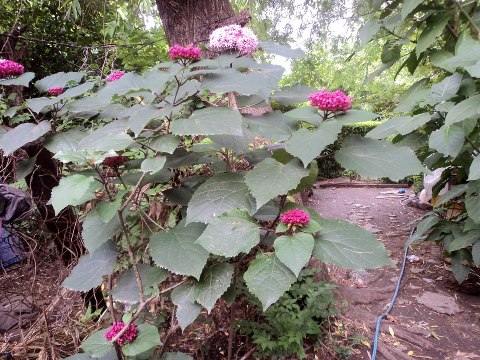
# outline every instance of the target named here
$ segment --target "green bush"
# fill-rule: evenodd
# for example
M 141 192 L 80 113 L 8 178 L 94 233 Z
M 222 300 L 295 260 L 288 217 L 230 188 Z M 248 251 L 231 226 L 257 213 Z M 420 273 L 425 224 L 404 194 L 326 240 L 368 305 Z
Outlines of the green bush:
M 318 161 L 319 174 L 318 172 L 319 177 L 326 178 L 333 178 L 341 176 L 344 170 L 342 166 L 334 159 L 333 154 L 342 147 L 342 143 L 345 138 L 350 135 L 359 135 L 364 136 L 371 130 L 377 126 L 382 122 L 376 121 L 368 121 L 342 126 L 342 130 L 338 136 L 337 140 L 332 144 L 326 147 L 322 153 Z
M 300 358 L 305 358 L 304 341 L 310 338 L 317 338 L 322 335 L 322 324 L 324 320 L 336 312 L 333 303 L 334 298 L 332 292 L 334 286 L 330 284 L 314 281 L 314 274 L 319 270 L 311 269 L 304 269 L 300 274 L 297 282 L 293 284 L 289 291 L 282 296 L 279 301 L 270 307 L 262 315 L 259 321 L 237 321 L 238 328 L 241 333 L 250 336 L 257 349 L 256 358 L 269 359 L 296 354 Z M 257 299 L 245 292 L 247 300 L 261 309 L 261 304 Z

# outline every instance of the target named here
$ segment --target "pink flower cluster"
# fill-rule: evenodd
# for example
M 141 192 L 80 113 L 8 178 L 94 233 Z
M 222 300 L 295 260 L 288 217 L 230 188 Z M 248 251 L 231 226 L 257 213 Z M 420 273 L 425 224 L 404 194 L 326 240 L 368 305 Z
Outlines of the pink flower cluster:
M 221 51 L 231 49 L 238 50 L 242 54 L 248 54 L 254 52 L 258 47 L 258 39 L 251 29 L 242 27 L 239 25 L 228 25 L 217 29 L 212 32 L 209 39 L 209 46 L 212 50 Z
M 24 66 L 16 62 L 4 59 L 0 59 L 0 78 L 3 78 L 12 76 L 16 76 L 24 73 Z
M 121 335 L 117 342 L 120 346 L 126 343 L 131 342 L 136 338 L 137 334 L 137 328 L 134 324 L 130 324 L 126 331 Z M 105 334 L 105 338 L 109 341 L 110 341 L 125 327 L 125 323 L 120 321 L 121 322 L 115 322 Z
M 280 219 L 282 223 L 289 225 L 298 226 L 302 226 L 306 224 L 310 221 L 310 217 L 309 214 L 302 210 L 297 208 L 298 209 L 289 210 L 282 214 Z
M 320 110 L 325 111 L 335 112 L 342 111 L 346 111 L 351 108 L 351 106 L 353 99 L 345 94 L 340 90 L 338 90 L 331 92 L 325 90 L 321 90 L 321 91 L 311 94 L 307 97 L 311 100 L 311 106 L 317 106 Z
M 190 60 L 195 61 L 200 59 L 201 55 L 201 49 L 192 45 L 192 44 L 187 47 L 183 47 L 183 46 L 177 44 L 169 48 L 169 53 L 171 60 L 183 59 L 184 60 Z
M 64 92 L 64 88 L 62 87 L 49 87 L 47 91 L 50 96 L 57 96 L 63 93 Z
M 107 82 L 110 82 L 115 81 L 119 79 L 125 75 L 125 72 L 121 71 L 117 71 L 111 74 L 106 78 Z

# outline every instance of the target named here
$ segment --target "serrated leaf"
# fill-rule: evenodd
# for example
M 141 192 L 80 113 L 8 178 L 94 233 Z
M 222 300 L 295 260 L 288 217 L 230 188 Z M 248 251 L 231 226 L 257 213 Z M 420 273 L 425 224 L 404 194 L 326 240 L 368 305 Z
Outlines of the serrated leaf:
M 96 211 L 90 211 L 87 215 L 82 225 L 82 238 L 85 246 L 87 250 L 91 253 L 95 252 L 99 248 L 113 237 L 117 233 L 120 228 L 120 223 L 118 217 L 114 217 L 106 223 L 100 218 Z M 108 204 L 108 202 L 103 202 Z
M 292 137 L 285 142 L 285 150 L 302 160 L 305 167 L 309 165 L 312 160 L 319 155 L 325 148 L 327 146 L 331 144 L 337 140 L 338 133 L 341 131 L 342 125 L 335 121 L 327 121 L 329 122 L 324 122 L 314 131 L 310 131 L 304 128 L 297 130 L 292 136 Z
M 78 149 L 94 150 L 101 151 L 107 151 L 111 150 L 118 151 L 125 149 L 135 141 L 126 133 L 128 127 L 128 123 L 126 119 L 121 119 L 119 120 L 115 120 L 104 126 L 97 129 L 85 137 L 83 139 L 78 145 Z
M 140 297 L 139 290 L 134 269 L 130 268 L 119 277 L 115 285 L 111 291 L 114 301 L 131 304 L 135 304 L 140 302 Z M 162 282 L 167 278 L 169 274 L 167 270 L 145 264 L 138 264 L 137 266 L 141 277 L 145 296 L 149 296 L 157 289 L 157 284 Z
M 476 180 L 469 182 L 465 199 L 465 204 L 467 212 L 471 219 L 480 225 L 480 180 Z
M 60 73 L 53 74 L 35 82 L 34 86 L 40 91 L 38 92 L 44 92 L 48 90 L 48 88 L 55 87 L 62 87 L 62 88 L 66 86 L 68 82 L 74 82 L 79 83 L 86 74 L 82 72 L 67 72 L 69 73 L 62 72 L 58 72 Z
M 278 258 L 284 264 L 298 277 L 300 272 L 310 259 L 314 246 L 314 239 L 312 235 L 300 232 L 293 235 L 285 235 L 277 238 L 274 243 L 275 253 Z
M 246 116 L 243 118 L 246 126 L 246 133 L 248 138 L 252 140 L 259 135 L 264 139 L 276 141 L 283 141 L 288 139 L 291 135 L 293 131 L 289 123 L 289 118 L 279 111 L 273 111 L 260 116 Z
M 304 168 L 296 158 L 285 165 L 273 159 L 265 159 L 257 165 L 257 167 L 247 173 L 245 180 L 247 185 L 257 202 L 257 209 L 275 197 L 279 195 L 287 194 L 291 190 L 296 188 L 303 177 L 308 176 L 309 170 Z M 264 185 L 269 183 L 269 187 Z
M 393 180 L 399 180 L 409 175 L 419 174 L 425 171 L 422 165 L 416 157 L 411 149 L 403 147 L 398 147 L 386 141 L 380 141 L 368 138 L 357 136 L 351 136 L 345 139 L 343 148 L 335 153 L 335 158 L 341 165 L 347 169 L 357 171 L 361 176 L 371 178 L 387 177 Z
M 167 159 L 166 156 L 160 155 L 157 156 L 152 158 L 147 158 L 143 160 L 140 167 L 143 172 L 149 172 L 150 174 L 154 174 L 158 172 L 163 169 Z
M 436 100 L 440 102 L 441 101 L 449 100 L 456 95 L 460 88 L 463 77 L 463 74 L 456 73 L 447 77 L 439 83 L 432 86 L 431 93 L 431 97 Z
M 399 100 L 399 105 L 393 110 L 396 112 L 407 112 L 413 109 L 417 104 L 427 100 L 430 93 L 430 89 L 426 87 L 427 79 L 421 79 L 414 84 L 406 91 L 402 95 Z
M 417 57 L 435 42 L 436 38 L 441 35 L 450 18 L 450 14 L 442 14 L 444 15 L 433 16 L 431 19 L 427 20 L 427 27 L 423 31 L 419 37 L 415 49 Z
M 114 216 L 117 216 L 117 213 L 121 206 L 123 201 L 123 197 L 129 190 L 120 190 L 116 195 L 114 202 L 106 200 L 102 201 L 96 205 L 95 210 L 98 216 L 104 223 L 108 223 L 112 220 Z
M 184 353 L 178 352 L 167 352 L 169 353 L 165 353 L 161 359 L 162 360 L 195 360 L 189 355 Z
M 227 135 L 242 136 L 242 119 L 239 112 L 230 108 L 207 108 L 205 109 L 197 110 L 187 119 L 180 119 L 176 120 L 172 123 L 171 130 L 172 133 L 178 135 Z
M 61 151 L 76 150 L 79 142 L 85 137 L 85 133 L 77 129 L 72 129 L 65 132 L 60 132 L 48 137 L 44 144 L 45 147 L 51 152 L 55 154 Z
M 62 287 L 77 291 L 87 291 L 102 284 L 102 277 L 105 275 L 111 274 L 116 264 L 116 259 L 118 254 L 114 247 L 113 243 L 107 242 L 101 247 L 97 249 L 94 253 L 81 256 L 77 265 L 73 269 L 69 276 L 62 282 Z
M 86 176 L 78 174 L 74 174 L 61 178 L 58 186 L 52 189 L 50 202 L 54 208 L 56 215 L 67 206 L 72 206 L 81 205 L 87 201 L 95 198 L 95 191 L 98 187 L 98 182 L 96 182 L 93 176 Z
M 377 21 L 373 20 L 371 20 L 364 24 L 363 24 L 359 30 L 359 37 L 360 41 L 362 44 L 366 44 L 371 40 L 373 39 L 380 29 L 380 25 Z
M 261 49 L 268 53 L 279 55 L 288 58 L 298 58 L 305 57 L 305 53 L 300 49 L 293 49 L 288 45 L 279 44 L 269 40 L 268 41 L 264 41 L 259 44 Z
M 472 117 L 476 116 L 480 114 L 480 94 L 468 98 L 468 99 L 464 100 L 453 107 L 448 113 L 445 119 L 445 125 L 450 125 Z
M 199 278 L 208 258 L 208 252 L 201 246 L 194 243 L 205 229 L 205 225 L 197 223 L 192 223 L 185 226 L 185 221 L 181 221 L 175 228 L 169 231 L 165 231 L 155 234 L 150 241 L 150 253 L 154 261 L 157 265 L 177 274 L 193 276 L 198 279 Z
M 90 355 L 94 358 L 99 358 L 109 353 L 113 346 L 114 345 L 105 338 L 105 334 L 109 329 L 103 329 L 92 334 L 81 344 L 81 348 L 89 355 Z
M 424 0 L 407 0 L 403 2 L 401 10 L 401 15 L 402 19 L 404 19 L 418 7 L 423 1 Z
M 460 284 L 467 278 L 471 268 L 470 264 L 469 264 L 472 259 L 471 253 L 465 249 L 461 249 L 452 253 L 451 259 L 452 271 L 456 281 Z
M 241 253 L 248 253 L 253 247 L 259 243 L 260 239 L 260 232 L 257 224 L 253 221 L 248 213 L 244 211 L 235 210 L 224 214 L 216 218 L 210 223 L 202 234 L 197 240 L 196 243 L 202 246 L 211 253 L 222 256 L 229 257 L 234 257 Z
M 7 156 L 11 154 L 16 150 L 29 143 L 38 139 L 47 133 L 51 129 L 49 121 L 44 120 L 38 124 L 28 123 L 21 124 L 17 126 L 11 130 L 3 134 L 0 138 L 0 147 L 3 151 L 3 155 Z
M 376 139 L 383 139 L 395 134 L 407 135 L 418 128 L 424 125 L 431 120 L 432 116 L 428 113 L 417 114 L 419 115 L 409 116 L 401 116 L 392 118 L 382 123 L 375 128 L 369 131 L 365 136 Z
M 230 210 L 237 209 L 245 209 L 249 214 L 253 214 L 256 209 L 255 201 L 251 195 L 245 182 L 244 174 L 240 173 L 228 173 L 222 174 L 221 173 L 213 176 L 199 186 L 193 195 L 189 203 L 187 210 L 187 223 L 196 222 L 194 221 L 208 223 L 214 220 L 214 218 Z
M 149 350 L 156 346 L 161 345 L 160 337 L 159 332 L 157 327 L 153 325 L 144 323 L 137 326 L 138 334 L 134 341 L 126 344 L 122 346 L 122 351 L 124 355 L 129 356 L 134 356 L 140 354 Z
M 439 129 L 431 133 L 429 139 L 429 147 L 432 148 L 445 155 L 448 156 L 456 157 L 460 151 L 464 143 L 464 138 L 465 136 L 463 130 L 459 127 L 455 125 L 444 125 Z
M 353 124 L 361 122 L 364 122 L 376 119 L 381 115 L 375 113 L 363 110 L 351 109 L 346 112 L 335 116 L 335 120 L 339 122 L 342 125 Z
M 27 72 L 15 78 L 10 79 L 6 79 L 0 80 L 0 86 L 21 86 L 28 87 L 31 80 L 35 77 L 35 73 L 31 72 Z
M 246 283 L 248 290 L 258 298 L 261 302 L 263 307 L 264 312 L 284 294 L 296 280 L 295 274 L 282 263 L 274 253 L 268 253 L 266 254 L 259 254 L 250 264 L 247 270 L 244 274 L 244 279 Z
M 221 263 L 210 267 L 205 268 L 198 283 L 195 286 L 196 301 L 208 310 L 207 311 L 209 314 L 217 301 L 230 286 L 234 269 L 234 265 L 227 263 Z
M 476 180 L 480 179 L 480 156 L 478 155 L 477 155 L 472 162 L 470 166 L 468 179 L 469 181 Z
M 315 245 L 313 251 L 313 255 L 322 262 L 334 264 L 344 268 L 357 270 L 371 268 L 379 268 L 386 265 L 391 265 L 386 249 L 381 243 L 377 241 L 374 235 L 368 231 L 356 225 L 346 221 L 322 218 L 312 211 L 309 212 L 312 218 L 320 225 L 320 229 L 315 237 Z
M 171 298 L 173 303 L 177 306 L 176 317 L 179 324 L 182 330 L 185 330 L 186 327 L 192 323 L 193 323 L 200 313 L 202 308 L 199 304 L 195 302 L 195 287 L 191 285 L 181 285 L 173 290 L 171 294 Z
M 274 100 L 283 105 L 288 106 L 294 105 L 299 103 L 303 103 L 309 101 L 308 96 L 309 94 L 314 93 L 316 89 L 300 84 L 295 85 L 287 87 L 283 87 L 276 91 L 271 97 Z

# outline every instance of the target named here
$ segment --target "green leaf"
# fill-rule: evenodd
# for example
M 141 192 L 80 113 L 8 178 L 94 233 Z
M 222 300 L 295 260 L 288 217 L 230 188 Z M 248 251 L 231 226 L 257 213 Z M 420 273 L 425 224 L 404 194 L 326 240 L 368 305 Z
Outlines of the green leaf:
M 472 261 L 472 257 L 469 251 L 465 250 L 466 249 L 462 249 L 457 251 L 453 252 L 451 259 L 452 270 L 456 281 L 460 284 L 466 279 L 469 273 L 471 268 L 470 263 Z
M 445 125 L 450 125 L 475 116 L 480 115 L 480 94 L 471 97 L 459 103 L 452 108 L 448 113 L 445 120 Z
M 193 195 L 189 203 L 187 210 L 187 223 L 196 222 L 201 222 L 208 223 L 214 220 L 214 218 L 230 210 L 237 209 L 245 209 L 249 214 L 253 214 L 256 209 L 255 201 L 251 195 L 245 182 L 244 174 L 240 173 L 221 173 L 213 176 L 199 186 Z
M 128 126 L 135 134 L 137 136 L 141 133 L 151 120 L 162 117 L 169 114 L 172 108 L 165 108 L 159 109 L 149 104 L 147 105 L 137 104 L 120 112 L 119 117 L 128 117 Z
M 239 112 L 230 108 L 216 108 L 211 107 L 195 111 L 188 119 L 180 119 L 176 120 L 172 123 L 171 130 L 172 133 L 178 135 L 229 135 L 242 136 L 242 119 Z
M 439 129 L 431 133 L 429 139 L 429 145 L 430 147 L 447 156 L 456 157 L 462 148 L 464 143 L 464 139 L 465 135 L 463 131 L 459 126 L 453 125 L 444 125 Z
M 295 85 L 287 87 L 283 87 L 276 91 L 271 97 L 272 99 L 285 106 L 289 106 L 309 101 L 308 96 L 310 94 L 316 92 L 316 89 L 300 84 Z
M 381 26 L 376 20 L 371 20 L 364 24 L 363 24 L 359 30 L 359 37 L 360 41 L 362 44 L 366 44 L 372 40 L 378 32 L 380 30 Z
M 184 353 L 178 352 L 167 352 L 169 353 L 165 353 L 161 359 L 162 360 L 195 360 L 189 355 Z
M 82 225 L 82 236 L 86 249 L 91 253 L 95 252 L 99 248 L 113 237 L 117 233 L 120 228 L 120 223 L 118 217 L 114 217 L 106 223 L 102 220 L 96 211 L 90 211 L 87 215 Z M 106 201 L 102 203 L 112 204 Z
M 25 177 L 32 173 L 33 169 L 34 170 L 37 158 L 37 156 L 34 156 L 34 157 L 23 160 L 19 163 L 18 163 L 15 175 L 16 179 L 17 182 L 25 179 Z
M 111 274 L 115 267 L 116 263 L 116 259 L 118 254 L 114 247 L 113 243 L 108 242 L 101 247 L 97 249 L 94 253 L 81 256 L 77 264 L 73 269 L 69 276 L 62 282 L 62 287 L 77 291 L 87 291 L 102 284 L 102 276 Z
M 243 117 L 244 122 L 246 125 L 246 132 L 249 138 L 253 141 L 254 138 L 259 135 L 268 140 L 277 141 L 286 141 L 292 134 L 293 130 L 289 123 L 290 119 L 281 112 L 279 111 L 273 111 L 260 116 L 247 116 Z
M 403 2 L 401 10 L 401 14 L 402 20 L 403 20 L 419 6 L 423 1 L 424 0 L 407 0 Z
M 321 124 L 323 120 L 322 116 L 319 113 L 318 108 L 310 106 L 304 106 L 287 112 L 283 114 L 297 121 L 304 121 L 317 126 Z
M 78 144 L 78 148 L 81 149 L 103 151 L 107 151 L 111 150 L 118 151 L 125 149 L 135 141 L 125 132 L 128 130 L 128 124 L 127 119 L 121 119 L 119 120 L 115 120 L 104 126 L 99 128 L 88 135 Z
M 377 118 L 381 115 L 375 113 L 363 110 L 351 109 L 346 112 L 342 114 L 335 116 L 335 120 L 339 122 L 342 125 L 353 124 L 372 120 Z
M 465 199 L 465 204 L 467 212 L 471 219 L 480 225 L 480 180 L 476 180 L 469 182 Z
M 439 101 L 443 101 L 448 100 L 456 95 L 460 88 L 463 77 L 463 74 L 456 73 L 447 77 L 439 83 L 433 86 L 432 85 L 431 95 L 432 99 Z
M 38 124 L 28 123 L 21 124 L 17 126 L 11 130 L 3 134 L 0 138 L 0 147 L 3 151 L 3 155 L 6 156 L 10 155 L 16 150 L 29 143 L 38 139 L 47 133 L 51 129 L 49 121 L 44 120 Z
M 407 243 L 408 246 L 417 240 L 422 239 L 425 234 L 433 227 L 437 224 L 439 223 L 440 219 L 436 214 L 433 214 L 428 216 L 424 219 L 418 224 L 414 233 L 409 239 Z
M 357 136 L 351 136 L 345 139 L 343 148 L 335 153 L 335 159 L 344 167 L 350 170 L 354 170 L 364 177 L 373 178 L 387 177 L 395 181 L 403 178 L 409 175 L 414 175 L 419 174 L 425 171 L 422 165 L 416 157 L 411 149 L 403 147 L 398 147 L 387 141 L 380 141 L 368 138 Z
M 26 105 L 34 112 L 38 114 L 46 112 L 50 110 L 51 106 L 58 103 L 60 101 L 56 98 L 51 98 L 42 97 L 38 98 L 34 98 L 28 99 L 26 101 Z
M 478 240 L 480 240 L 480 230 L 474 230 L 464 233 L 456 238 L 451 242 L 447 243 L 446 250 L 451 253 L 457 250 L 458 250 L 471 246 Z
M 299 158 L 303 163 L 305 167 L 316 157 L 329 145 L 336 141 L 338 134 L 341 130 L 342 126 L 339 122 L 333 121 L 326 122 L 323 122 L 315 131 L 311 131 L 304 128 L 297 130 L 292 136 L 292 137 L 285 142 L 285 149 L 291 154 Z
M 468 184 L 462 184 L 453 186 L 452 187 L 449 191 L 441 196 L 435 203 L 435 207 L 439 207 L 447 203 L 451 200 L 456 198 L 465 193 L 467 188 Z
M 401 58 L 400 57 L 401 47 L 397 42 L 398 41 L 390 40 L 384 44 L 382 51 L 381 56 L 382 63 L 387 64 L 389 64 L 396 61 Z
M 472 248 L 472 257 L 475 265 L 478 267 L 480 266 L 480 241 L 476 241 Z
M 192 323 L 193 323 L 200 313 L 202 308 L 199 304 L 195 302 L 195 287 L 192 285 L 180 285 L 172 291 L 171 295 L 171 299 L 173 303 L 177 306 L 176 317 L 179 324 L 182 330 L 185 330 L 186 327 Z
M 55 87 L 60 87 L 64 88 L 68 82 L 74 82 L 79 83 L 86 74 L 82 72 L 70 72 L 66 73 L 64 72 L 60 72 L 55 74 L 50 75 L 34 83 L 35 88 L 36 87 L 39 92 L 47 92 L 48 88 Z
M 35 77 L 35 73 L 31 72 L 27 72 L 15 78 L 10 79 L 6 79 L 0 80 L 0 86 L 21 86 L 28 87 L 31 80 Z
M 247 286 L 248 290 L 260 300 L 263 306 L 263 311 L 265 311 L 283 295 L 296 280 L 295 274 L 282 263 L 274 253 L 267 253 L 265 254 L 259 254 L 250 264 L 247 270 L 244 274 L 244 279 Z
M 468 181 L 476 180 L 480 179 L 480 155 L 477 155 L 472 162 L 470 166 Z
M 163 169 L 167 159 L 166 156 L 160 155 L 157 156 L 152 158 L 147 158 L 143 160 L 140 167 L 143 172 L 149 172 L 150 174 L 154 174 L 158 172 Z
M 173 154 L 173 153 L 180 143 L 180 137 L 170 134 L 166 135 L 163 135 L 152 140 L 149 145 L 153 150 L 160 152 L 171 154 Z
M 157 327 L 153 325 L 147 323 L 138 325 L 138 334 L 134 341 L 126 344 L 122 346 L 122 352 L 127 356 L 134 356 L 140 354 L 161 344 L 159 332 Z
M 435 42 L 436 38 L 441 35 L 450 18 L 450 14 L 443 14 L 439 15 L 435 15 L 431 17 L 427 21 L 427 27 L 423 31 L 419 37 L 415 49 L 417 57 Z
M 284 264 L 298 277 L 300 272 L 310 259 L 314 246 L 314 239 L 312 235 L 300 232 L 293 235 L 285 235 L 277 238 L 274 243 L 275 253 L 278 259 Z
M 301 58 L 306 56 L 304 52 L 300 49 L 296 48 L 297 49 L 292 49 L 289 45 L 285 45 L 276 43 L 270 40 L 264 41 L 259 44 L 261 49 L 268 53 L 282 56 L 288 58 Z
M 140 296 L 134 269 L 130 268 L 120 276 L 111 292 L 114 301 L 130 304 L 136 304 L 140 302 Z M 165 280 L 169 275 L 167 270 L 145 264 L 138 264 L 137 266 L 141 277 L 145 296 L 151 296 L 155 291 L 159 291 L 157 285 Z
M 102 357 L 110 352 L 110 351 L 113 346 L 114 345 L 105 338 L 105 334 L 109 329 L 103 329 L 92 334 L 81 344 L 81 348 L 89 355 L 90 355 L 94 358 L 98 358 Z
M 121 206 L 123 201 L 123 197 L 129 190 L 121 190 L 117 192 L 114 202 L 107 200 L 102 201 L 96 205 L 95 210 L 98 216 L 104 223 L 108 223 L 112 220 L 115 215 L 116 217 L 118 213 L 117 213 Z
M 57 97 L 57 100 L 68 99 L 74 97 L 76 97 L 82 95 L 93 88 L 95 86 L 95 82 L 91 81 L 89 81 L 77 86 L 71 88 L 66 90 L 66 91 Z
M 430 93 L 430 89 L 426 87 L 427 79 L 422 79 L 417 82 L 411 86 L 408 90 L 403 93 L 399 100 L 399 105 L 393 110 L 396 112 L 407 112 L 412 110 L 417 104 L 422 102 L 428 100 Z
M 44 144 L 45 147 L 51 152 L 55 154 L 61 151 L 76 150 L 80 141 L 85 137 L 85 133 L 77 129 L 72 129 L 65 132 L 60 132 L 48 137 Z
M 261 162 L 252 170 L 248 172 L 245 178 L 246 184 L 257 201 L 257 209 L 278 195 L 282 195 L 286 194 L 291 190 L 297 187 L 301 179 L 309 174 L 309 170 L 302 167 L 299 161 L 295 159 L 286 164 L 283 164 L 271 158 L 267 158 Z
M 253 247 L 259 243 L 260 239 L 260 232 L 257 225 L 246 211 L 242 210 L 233 210 L 218 217 L 213 220 L 202 234 L 197 240 L 196 243 L 202 246 L 211 253 L 226 257 L 234 257 L 241 253 L 248 253 Z
M 209 314 L 217 301 L 230 286 L 234 270 L 234 265 L 227 263 L 221 263 L 210 267 L 205 268 L 198 283 L 195 285 L 196 301 L 206 308 Z
M 61 210 L 68 206 L 72 206 L 81 205 L 87 201 L 95 198 L 95 190 L 99 187 L 93 176 L 86 176 L 78 174 L 74 174 L 61 178 L 58 186 L 52 189 L 50 202 L 54 209 L 56 214 L 59 214 Z
M 150 253 L 154 261 L 157 265 L 177 274 L 193 276 L 198 279 L 205 265 L 208 258 L 208 252 L 201 246 L 194 243 L 206 228 L 203 224 L 195 223 L 186 225 L 183 219 L 174 229 L 158 233 L 153 236 L 150 242 Z
M 315 237 L 315 245 L 313 251 L 313 255 L 322 262 L 334 264 L 344 268 L 358 270 L 358 269 L 377 268 L 387 265 L 391 266 L 385 247 L 381 243 L 377 241 L 374 235 L 361 227 L 343 220 L 328 219 L 322 218 L 312 211 L 309 211 L 312 218 L 320 225 L 320 229 L 318 233 Z

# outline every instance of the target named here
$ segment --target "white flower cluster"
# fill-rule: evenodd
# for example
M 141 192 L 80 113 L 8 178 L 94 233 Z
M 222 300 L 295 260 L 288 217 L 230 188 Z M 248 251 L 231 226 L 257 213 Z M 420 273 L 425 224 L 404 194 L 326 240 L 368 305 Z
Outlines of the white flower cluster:
M 231 49 L 237 49 L 242 55 L 251 53 L 258 49 L 258 39 L 251 29 L 242 27 L 239 25 L 229 25 L 227 26 L 221 27 L 213 31 L 210 36 L 209 48 L 213 50 L 220 51 Z

